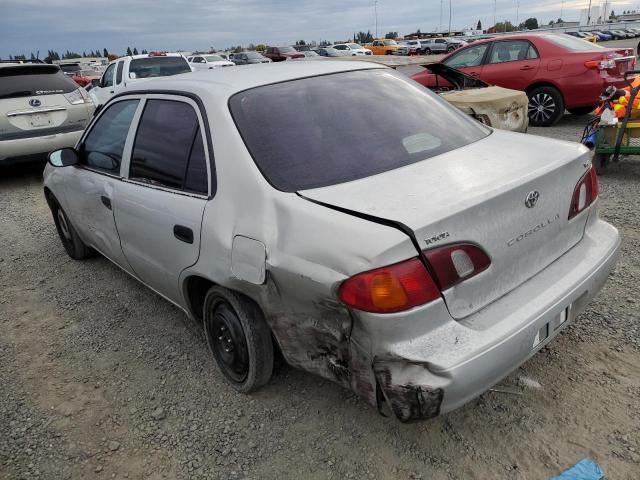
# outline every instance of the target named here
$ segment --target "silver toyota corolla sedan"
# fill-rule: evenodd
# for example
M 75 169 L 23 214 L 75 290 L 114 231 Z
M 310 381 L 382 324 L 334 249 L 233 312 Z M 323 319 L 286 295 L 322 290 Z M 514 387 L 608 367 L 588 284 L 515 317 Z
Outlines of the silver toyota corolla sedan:
M 273 64 L 224 69 L 151 80 L 111 99 L 93 120 L 75 148 L 53 152 L 44 175 L 45 194 L 64 248 L 72 258 L 81 259 L 96 251 L 176 305 L 204 329 L 207 342 L 222 373 L 237 390 L 247 393 L 267 383 L 272 373 L 274 351 L 280 351 L 288 363 L 339 383 L 383 411 L 389 409 L 402 421 L 429 418 L 461 406 L 506 376 L 549 342 L 581 312 L 604 283 L 617 258 L 620 241 L 617 229 L 599 219 L 597 211 L 598 184 L 587 149 L 578 144 L 490 129 L 464 115 L 436 95 L 390 69 L 375 64 L 326 61 Z

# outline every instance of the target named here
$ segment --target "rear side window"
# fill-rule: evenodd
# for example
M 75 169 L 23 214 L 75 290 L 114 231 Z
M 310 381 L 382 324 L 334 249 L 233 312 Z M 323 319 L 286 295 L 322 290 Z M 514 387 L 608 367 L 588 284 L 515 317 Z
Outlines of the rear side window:
M 82 147 L 82 160 L 85 165 L 113 174 L 119 174 L 124 147 L 132 119 L 140 100 L 135 100 L 125 100 L 114 103 L 103 113 L 92 128 L 85 140 Z
M 41 67 L 37 66 L 19 66 L 17 67 L 4 67 L 0 68 L 0 98 L 12 98 L 43 95 L 59 94 L 70 93 L 78 89 L 78 85 L 74 82 L 56 67 L 45 66 Z
M 230 100 L 230 109 L 245 142 L 258 167 L 269 182 L 279 190 L 291 192 L 341 183 L 366 177 L 421 161 L 481 139 L 488 134 L 487 130 L 426 89 L 388 69 L 372 69 L 302 79 L 259 87 L 236 94 Z M 378 123 L 372 119 L 385 119 Z
M 130 64 L 129 69 L 130 78 L 144 78 L 166 76 L 174 75 L 191 71 L 187 61 L 182 56 L 169 56 L 152 57 L 133 59 Z
M 191 105 L 180 101 L 151 99 L 147 101 L 138 128 L 133 149 L 129 177 L 134 180 L 141 181 L 155 185 L 207 194 L 208 188 L 206 161 L 202 136 L 196 112 Z

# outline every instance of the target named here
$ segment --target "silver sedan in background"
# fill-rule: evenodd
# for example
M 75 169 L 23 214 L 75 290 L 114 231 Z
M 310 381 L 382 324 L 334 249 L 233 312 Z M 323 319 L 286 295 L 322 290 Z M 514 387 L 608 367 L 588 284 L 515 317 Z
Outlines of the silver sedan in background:
M 387 68 L 367 62 L 287 62 L 276 67 L 226 68 L 156 79 L 111 99 L 88 127 L 76 148 L 53 152 L 44 175 L 45 195 L 62 242 L 70 257 L 81 260 L 96 251 L 182 309 L 203 328 L 210 349 L 227 381 L 240 392 L 250 392 L 269 382 L 277 349 L 289 364 L 338 382 L 381 410 L 388 408 L 401 421 L 429 418 L 464 405 L 526 361 L 576 318 L 602 286 L 615 263 L 620 243 L 617 230 L 597 216 L 598 183 L 587 150 L 582 145 L 491 129 L 466 116 L 433 93 Z

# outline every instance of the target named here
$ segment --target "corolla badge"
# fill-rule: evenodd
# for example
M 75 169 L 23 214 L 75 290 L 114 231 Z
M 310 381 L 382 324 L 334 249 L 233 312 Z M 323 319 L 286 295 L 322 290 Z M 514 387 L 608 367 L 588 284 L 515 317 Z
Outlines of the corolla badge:
M 540 195 L 538 191 L 536 190 L 535 190 L 528 193 L 525 199 L 525 206 L 528 208 L 532 208 L 536 205 Z
M 41 106 L 41 101 L 38 99 L 33 98 L 35 99 L 29 99 L 29 105 L 33 107 L 37 107 Z

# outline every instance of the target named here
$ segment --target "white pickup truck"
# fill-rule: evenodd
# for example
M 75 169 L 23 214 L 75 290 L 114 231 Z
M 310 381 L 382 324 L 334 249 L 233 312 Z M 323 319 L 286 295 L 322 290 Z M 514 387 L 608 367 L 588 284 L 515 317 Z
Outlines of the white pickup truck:
M 126 90 L 129 85 L 142 79 L 149 78 L 174 75 L 193 71 L 185 57 L 177 53 L 153 52 L 149 54 L 122 57 L 109 63 L 101 78 L 92 82 L 89 94 L 96 107 L 103 105 L 113 96 Z

